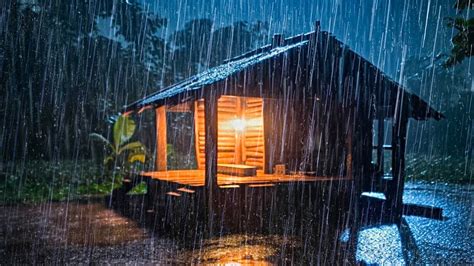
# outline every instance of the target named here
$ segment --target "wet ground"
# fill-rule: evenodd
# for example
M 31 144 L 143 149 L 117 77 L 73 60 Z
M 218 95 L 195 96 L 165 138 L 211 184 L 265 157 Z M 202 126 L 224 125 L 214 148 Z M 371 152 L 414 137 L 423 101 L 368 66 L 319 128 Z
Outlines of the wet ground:
M 409 203 L 415 203 L 436 206 L 443 208 L 443 221 L 429 219 L 413 216 L 407 216 L 405 219 L 409 227 L 416 245 L 414 252 L 418 253 L 415 258 L 417 262 L 427 263 L 431 264 L 435 263 L 450 264 L 474 264 L 474 186 L 470 185 L 458 185 L 427 183 L 420 183 L 416 184 L 408 184 L 407 191 L 404 195 L 404 202 Z
M 154 234 L 139 226 L 135 220 L 126 218 L 112 210 L 105 208 L 102 202 L 94 203 L 54 203 L 31 206 L 23 205 L 0 207 L 0 264 L 47 263 L 122 263 L 126 262 L 163 264 L 174 263 L 215 263 L 222 264 L 233 263 L 252 264 L 309 263 L 315 260 L 302 261 L 299 254 L 308 253 L 306 249 L 311 248 L 295 239 L 274 235 L 270 236 L 252 235 L 232 235 L 205 241 L 196 240 L 185 248 L 170 239 Z M 474 263 L 473 190 L 472 186 L 461 186 L 425 183 L 411 183 L 407 185 L 404 197 L 405 202 L 437 206 L 444 208 L 444 221 L 439 221 L 407 215 L 401 234 L 408 237 L 400 237 L 400 230 L 395 225 L 387 225 L 365 228 L 360 232 L 357 255 L 359 261 L 371 264 L 404 263 L 455 263 L 470 264 Z

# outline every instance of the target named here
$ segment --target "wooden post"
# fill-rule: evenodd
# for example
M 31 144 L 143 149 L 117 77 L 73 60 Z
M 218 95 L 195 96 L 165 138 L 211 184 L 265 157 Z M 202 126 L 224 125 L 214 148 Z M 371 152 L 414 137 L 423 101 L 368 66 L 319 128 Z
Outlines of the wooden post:
M 218 205 L 218 201 L 217 188 L 218 190 L 217 175 L 218 149 L 218 100 L 219 96 L 215 88 L 208 88 L 205 94 L 205 169 L 205 190 L 206 202 L 205 200 L 207 214 L 206 216 L 209 235 L 213 236 L 213 224 L 216 217 L 216 213 Z
M 392 158 L 392 163 L 393 179 L 390 184 L 387 198 L 390 205 L 391 213 L 394 223 L 400 224 L 402 216 L 403 208 L 404 177 L 405 171 L 405 154 L 406 138 L 408 119 L 408 100 L 400 87 L 398 90 L 397 100 L 395 110 L 392 132 L 392 147 L 393 151 Z
M 378 123 L 377 146 L 377 172 L 376 176 L 377 180 L 380 180 L 384 175 L 384 147 L 383 149 L 384 143 L 384 115 L 383 111 L 379 110 L 377 114 Z
M 241 164 L 246 161 L 245 160 L 243 154 L 244 156 L 245 139 L 244 132 L 240 132 L 239 130 L 235 129 L 234 128 L 235 140 L 235 156 L 234 154 L 235 159 L 234 163 L 237 164 Z M 237 118 L 240 119 L 244 119 L 244 110 L 243 103 L 245 103 L 245 99 L 243 99 L 239 97 L 237 97 L 236 102 L 236 110 Z
M 274 136 L 279 131 L 275 127 L 273 120 L 274 102 L 270 99 L 266 98 L 262 99 L 263 103 L 263 125 L 264 147 L 264 174 L 272 174 L 273 172 L 274 161 L 275 147 Z
M 374 69 L 375 73 L 375 80 L 374 78 L 375 86 L 376 104 L 378 124 L 377 126 L 378 130 L 377 141 L 378 139 L 377 146 L 377 163 L 376 168 L 377 174 L 375 175 L 377 179 L 378 185 L 385 174 L 384 163 L 384 145 L 385 127 L 385 123 L 384 121 L 387 114 L 387 109 L 385 105 L 385 96 L 386 90 L 384 90 L 384 83 L 382 82 L 380 74 Z
M 198 100 L 195 100 L 193 105 L 194 125 L 194 136 L 195 152 L 197 167 L 200 170 L 204 168 L 204 166 L 202 165 L 199 149 L 200 145 L 199 138 L 199 115 L 198 104 Z
M 156 166 L 156 171 L 167 171 L 167 133 L 166 110 L 166 104 L 157 108 L 156 109 Z
M 353 87 L 355 95 L 355 99 L 360 99 L 361 104 L 355 103 L 353 112 L 355 112 L 353 126 L 353 147 L 352 151 L 353 155 L 353 178 L 351 182 L 351 217 L 350 221 L 351 225 L 349 242 L 350 260 L 354 262 L 357 261 L 355 257 L 357 248 L 357 242 L 361 224 L 360 201 L 359 201 L 362 191 L 362 183 L 367 173 L 370 162 L 370 157 L 367 157 L 367 146 L 370 145 L 370 153 L 372 144 L 368 135 L 373 134 L 367 129 L 370 129 L 369 125 L 372 121 L 370 116 L 369 107 L 365 104 L 369 102 L 369 94 L 367 88 L 366 78 L 367 74 L 365 65 L 360 58 L 353 57 L 355 66 L 350 74 L 352 77 Z

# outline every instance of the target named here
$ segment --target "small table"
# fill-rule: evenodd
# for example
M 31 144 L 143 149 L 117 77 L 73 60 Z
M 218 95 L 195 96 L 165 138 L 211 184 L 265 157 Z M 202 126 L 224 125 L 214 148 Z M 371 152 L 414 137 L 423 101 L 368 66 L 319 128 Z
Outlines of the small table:
M 221 174 L 224 174 L 236 176 L 243 176 L 241 177 L 248 176 L 256 176 L 257 172 L 257 167 L 255 166 L 244 165 L 234 164 L 218 164 L 217 168 L 217 172 Z

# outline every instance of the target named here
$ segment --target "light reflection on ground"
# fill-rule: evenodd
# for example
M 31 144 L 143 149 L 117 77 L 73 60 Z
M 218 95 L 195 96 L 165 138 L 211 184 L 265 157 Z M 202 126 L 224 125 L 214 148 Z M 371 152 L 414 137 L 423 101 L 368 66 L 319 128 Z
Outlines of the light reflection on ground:
M 407 183 L 404 195 L 404 203 L 418 204 L 443 208 L 444 220 L 440 221 L 416 216 L 405 216 L 404 218 L 410 231 L 414 246 L 409 247 L 413 255 L 407 263 L 412 264 L 474 264 L 474 228 L 473 224 L 474 206 L 474 188 L 470 185 L 459 185 L 418 182 L 416 183 Z M 399 229 L 394 225 L 383 225 L 381 226 L 364 229 L 360 232 L 356 257 L 358 261 L 370 264 L 405 264 L 405 258 L 402 248 Z
M 236 265 L 269 265 L 286 260 L 282 256 L 281 247 L 291 248 L 295 248 L 296 240 L 289 240 L 279 236 L 235 235 L 229 235 L 207 241 L 205 241 L 203 246 L 199 250 L 187 251 L 182 254 L 183 260 L 193 263 Z
M 367 264 L 377 264 L 381 265 L 390 264 L 405 264 L 399 231 L 397 225 L 381 225 L 381 226 L 364 229 L 359 233 L 358 244 L 358 248 L 356 254 L 357 261 L 366 263 Z
M 231 235 L 200 242 L 193 248 L 182 248 L 172 240 L 152 234 L 132 220 L 104 207 L 103 203 L 80 204 L 76 203 L 53 203 L 33 206 L 0 206 L 0 222 L 3 226 L 0 231 L 0 264 L 63 263 L 125 263 L 129 262 L 149 264 L 196 263 L 238 265 L 255 265 L 297 263 L 308 263 L 316 259 L 319 253 L 296 239 L 282 236 L 240 235 Z M 376 227 L 365 228 L 360 232 L 356 256 L 359 262 L 371 264 L 401 264 L 450 263 L 469 264 L 474 263 L 472 251 L 474 247 L 474 229 L 472 225 L 473 211 L 473 188 L 468 186 L 458 187 L 420 183 L 407 185 L 403 199 L 407 203 L 431 205 L 444 208 L 445 221 L 439 221 L 412 216 L 405 216 L 415 246 L 410 247 L 416 256 L 406 258 L 400 238 L 399 229 L 394 225 L 384 225 Z M 302 254 L 309 258 L 301 260 Z
M 470 185 L 459 185 L 432 183 L 409 183 L 406 187 L 404 197 L 404 202 L 421 204 L 434 206 L 443 208 L 444 221 L 433 220 L 421 217 L 411 216 L 405 217 L 414 239 L 419 250 L 419 259 L 415 263 L 442 264 L 474 264 L 474 227 L 473 223 L 474 213 L 474 186 Z

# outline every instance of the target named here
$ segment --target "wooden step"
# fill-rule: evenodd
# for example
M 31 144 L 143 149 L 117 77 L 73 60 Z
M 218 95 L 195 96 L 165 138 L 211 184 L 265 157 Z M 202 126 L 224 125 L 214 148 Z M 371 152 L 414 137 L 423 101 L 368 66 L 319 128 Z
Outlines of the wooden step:
M 195 193 L 195 191 L 187 188 L 185 187 L 180 187 L 182 188 L 178 188 L 177 191 L 178 191 L 191 194 Z
M 166 195 L 177 197 L 180 197 L 181 195 L 181 194 L 176 192 L 170 191 L 171 192 L 167 192 Z

